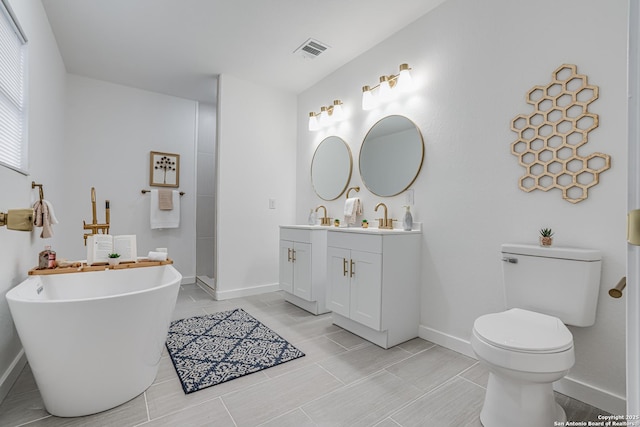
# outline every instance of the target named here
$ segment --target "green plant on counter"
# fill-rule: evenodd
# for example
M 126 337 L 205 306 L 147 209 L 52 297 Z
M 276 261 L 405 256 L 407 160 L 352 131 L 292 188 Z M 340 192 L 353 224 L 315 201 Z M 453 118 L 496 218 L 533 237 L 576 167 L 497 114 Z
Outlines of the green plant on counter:
M 539 230 L 541 236 L 544 237 L 551 237 L 555 234 L 554 233 L 551 228 L 543 228 Z
M 119 258 L 120 256 L 120 254 L 116 253 L 111 253 L 107 255 L 110 258 Z

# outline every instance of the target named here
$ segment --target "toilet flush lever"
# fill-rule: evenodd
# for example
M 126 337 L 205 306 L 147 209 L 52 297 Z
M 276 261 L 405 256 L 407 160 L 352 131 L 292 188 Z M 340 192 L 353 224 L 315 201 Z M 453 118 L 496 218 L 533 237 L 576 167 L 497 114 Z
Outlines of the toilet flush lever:
M 518 263 L 518 259 L 517 258 L 509 257 L 504 257 L 503 256 L 502 261 L 511 263 L 516 264 Z

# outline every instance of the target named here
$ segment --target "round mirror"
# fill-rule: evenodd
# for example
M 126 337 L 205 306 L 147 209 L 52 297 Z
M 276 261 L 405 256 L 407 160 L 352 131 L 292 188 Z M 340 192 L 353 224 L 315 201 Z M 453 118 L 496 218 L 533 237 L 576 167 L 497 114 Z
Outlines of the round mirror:
M 404 116 L 392 115 L 379 120 L 368 132 L 360 149 L 359 165 L 362 181 L 371 192 L 379 196 L 387 197 L 396 195 L 407 189 L 413 182 L 421 169 L 424 153 L 424 145 L 422 136 L 416 125 Z
M 317 195 L 324 200 L 334 200 L 341 196 L 345 190 L 350 180 L 352 171 L 352 156 L 350 148 L 341 138 L 335 136 L 331 136 L 324 139 L 317 148 L 314 154 L 311 167 L 311 178 L 313 187 Z

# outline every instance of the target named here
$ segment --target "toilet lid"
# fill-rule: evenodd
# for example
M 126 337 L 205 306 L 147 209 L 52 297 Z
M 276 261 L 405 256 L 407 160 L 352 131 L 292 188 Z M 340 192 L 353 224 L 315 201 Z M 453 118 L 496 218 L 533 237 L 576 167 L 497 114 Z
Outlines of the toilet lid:
M 565 325 L 556 317 L 521 309 L 514 308 L 504 312 L 485 315 L 478 318 L 474 324 L 474 329 L 478 335 L 491 344 L 506 349 L 527 352 L 555 352 L 564 350 L 571 347 L 573 343 L 573 338 L 571 333 Z

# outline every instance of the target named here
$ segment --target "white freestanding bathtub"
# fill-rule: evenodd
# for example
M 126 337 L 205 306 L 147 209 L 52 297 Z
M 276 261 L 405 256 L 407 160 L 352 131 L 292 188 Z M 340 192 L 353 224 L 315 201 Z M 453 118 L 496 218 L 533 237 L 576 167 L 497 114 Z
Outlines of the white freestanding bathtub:
M 6 294 L 13 319 L 47 411 L 53 415 L 67 417 L 88 415 L 115 407 L 137 396 L 149 387 L 155 379 L 182 277 L 172 265 L 157 266 L 100 271 L 30 276 Z

